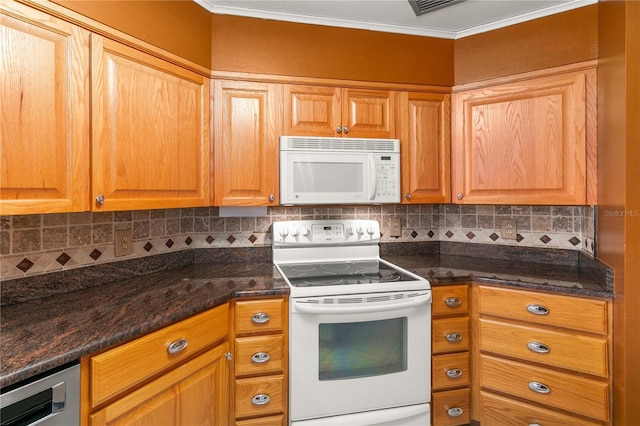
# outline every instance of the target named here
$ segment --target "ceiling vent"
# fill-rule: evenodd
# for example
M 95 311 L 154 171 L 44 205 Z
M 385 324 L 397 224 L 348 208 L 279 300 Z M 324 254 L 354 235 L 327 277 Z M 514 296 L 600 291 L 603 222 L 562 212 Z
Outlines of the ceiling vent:
M 417 16 L 443 8 L 463 1 L 465 0 L 408 0 L 414 11 Z

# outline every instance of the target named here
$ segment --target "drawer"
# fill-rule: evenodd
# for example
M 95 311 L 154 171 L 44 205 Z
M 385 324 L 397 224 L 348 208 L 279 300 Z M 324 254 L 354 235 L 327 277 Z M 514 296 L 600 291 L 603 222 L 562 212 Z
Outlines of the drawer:
M 433 393 L 433 403 L 432 405 L 434 426 L 448 426 L 465 425 L 470 423 L 470 393 L 469 389 L 454 390 L 438 392 Z
M 608 377 L 608 344 L 607 339 L 577 334 L 572 332 L 560 332 L 484 319 L 480 319 L 480 329 L 479 346 L 480 350 L 513 357 L 603 377 Z
M 123 391 L 143 382 L 149 378 L 175 365 L 182 363 L 185 359 L 225 338 L 228 332 L 229 324 L 228 303 L 199 314 L 92 357 L 89 362 L 90 374 L 90 400 L 93 408 Z M 175 348 L 179 349 L 181 341 L 186 343 L 186 347 L 172 354 L 168 351 L 172 348 L 172 343 L 176 344 Z
M 468 350 L 470 346 L 469 321 L 469 317 L 457 317 L 451 318 L 434 319 L 432 322 L 432 353 L 442 353 Z
M 433 390 L 438 390 L 451 388 L 468 386 L 470 382 L 469 353 L 462 353 L 458 354 L 438 355 L 432 358 L 432 386 Z
M 262 333 L 271 332 L 283 332 L 284 322 L 287 314 L 285 300 L 281 298 L 275 299 L 266 299 L 237 301 L 235 305 L 235 330 L 236 334 Z
M 256 418 L 252 419 L 243 420 L 239 420 L 235 422 L 235 426 L 286 426 L 285 419 L 284 415 L 279 415 L 277 416 L 273 416 Z
M 482 286 L 479 289 L 479 299 L 478 304 L 480 313 L 546 325 L 572 329 L 580 331 L 602 334 L 607 334 L 608 330 L 607 323 L 607 301 L 534 292 Z
M 240 418 L 254 416 L 263 416 L 281 413 L 284 413 L 285 409 L 284 386 L 284 375 L 278 375 L 276 376 L 261 377 L 236 380 L 236 396 L 235 400 L 236 408 L 236 418 Z M 262 399 L 256 399 L 260 396 L 266 397 Z
M 601 423 L 591 422 L 587 420 L 545 409 L 537 406 L 533 406 L 522 402 L 484 392 L 481 392 L 481 404 L 482 409 L 480 419 L 480 423 L 484 425 L 533 425 L 556 426 L 601 426 Z
M 432 315 L 434 316 L 453 314 L 467 314 L 469 309 L 469 286 L 466 284 L 464 285 L 436 286 L 432 287 Z
M 606 382 L 590 379 L 576 375 L 563 373 L 512 361 L 500 359 L 485 355 L 481 355 L 480 382 L 485 389 L 491 389 L 542 404 L 600 420 L 609 421 L 609 402 L 610 396 L 609 387 Z M 535 390 L 531 389 L 537 382 L 546 388 Z
M 263 336 L 255 336 L 235 338 L 235 372 L 236 376 L 256 374 L 261 374 L 282 373 L 284 368 L 285 339 L 283 335 L 267 335 Z

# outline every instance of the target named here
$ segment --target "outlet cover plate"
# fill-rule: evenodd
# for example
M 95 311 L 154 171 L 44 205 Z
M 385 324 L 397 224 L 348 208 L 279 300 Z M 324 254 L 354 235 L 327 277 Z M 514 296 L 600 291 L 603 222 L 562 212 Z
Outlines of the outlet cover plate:
M 401 237 L 402 235 L 402 227 L 401 218 L 397 217 L 394 217 L 390 219 L 390 229 L 389 236 L 392 237 Z
M 129 255 L 133 253 L 133 245 L 132 230 L 116 230 L 115 233 L 114 243 L 115 249 L 115 257 L 119 257 Z
M 506 240 L 510 239 L 517 240 L 517 223 L 515 219 L 503 219 L 501 222 L 501 238 Z

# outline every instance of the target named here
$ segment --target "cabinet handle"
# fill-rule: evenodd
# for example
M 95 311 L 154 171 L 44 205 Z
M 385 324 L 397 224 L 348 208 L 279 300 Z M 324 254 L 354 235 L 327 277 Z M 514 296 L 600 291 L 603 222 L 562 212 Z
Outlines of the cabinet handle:
M 105 198 L 103 194 L 99 194 L 96 198 L 96 200 L 97 204 L 101 205 L 104 204 Z
M 251 360 L 253 363 L 260 364 L 269 361 L 270 357 L 269 353 L 263 352 L 259 352 L 252 355 Z
M 461 377 L 463 373 L 462 374 L 462 370 L 453 368 L 455 369 L 448 369 L 446 373 L 447 377 L 453 379 Z
M 529 389 L 537 393 L 544 394 L 549 394 L 551 391 L 549 387 L 548 386 L 536 381 L 533 381 L 528 383 L 528 385 Z
M 542 426 L 541 424 L 537 423 L 529 423 L 528 426 Z
M 544 354 L 545 353 L 549 353 L 551 349 L 547 346 L 541 343 L 537 342 L 528 342 L 527 345 L 528 349 L 532 351 L 532 352 Z
M 275 196 L 274 194 L 270 194 L 269 197 L 269 201 L 272 202 L 275 200 Z
M 463 196 L 462 193 L 458 193 L 456 197 L 458 200 L 462 200 Z
M 411 195 L 410 193 L 406 193 L 405 196 L 405 197 L 407 200 L 411 200 Z
M 228 353 L 224 353 L 226 354 L 224 355 L 227 360 L 230 361 L 233 359 L 233 356 L 231 352 L 226 352 Z
M 342 131 L 342 127 L 341 126 L 337 126 L 337 129 L 336 130 L 339 135 Z
M 462 335 L 458 333 L 448 333 L 446 336 L 447 341 L 451 343 L 456 343 L 461 341 L 462 339 Z
M 445 299 L 445 304 L 449 307 L 455 307 L 461 305 L 462 302 L 460 298 L 456 297 L 450 297 Z
M 346 135 L 349 131 L 349 127 L 348 126 L 344 126 L 344 132 Z
M 268 404 L 270 402 L 270 398 L 268 395 L 264 394 L 258 394 L 253 397 L 251 401 L 253 405 L 260 406 Z
M 253 314 L 253 315 L 251 319 L 253 323 L 258 324 L 262 324 L 266 323 L 270 321 L 270 317 L 267 313 L 260 312 Z
M 188 344 L 188 340 L 186 338 L 183 338 L 176 340 L 169 345 L 167 349 L 168 353 L 173 355 L 178 353 L 182 351 L 186 348 Z
M 457 417 L 461 416 L 464 412 L 465 411 L 461 408 L 457 407 L 453 407 L 453 408 L 448 409 L 447 413 L 449 417 Z
M 536 315 L 548 315 L 550 310 L 546 307 L 542 305 L 534 304 L 528 304 L 526 308 L 528 312 L 533 314 Z

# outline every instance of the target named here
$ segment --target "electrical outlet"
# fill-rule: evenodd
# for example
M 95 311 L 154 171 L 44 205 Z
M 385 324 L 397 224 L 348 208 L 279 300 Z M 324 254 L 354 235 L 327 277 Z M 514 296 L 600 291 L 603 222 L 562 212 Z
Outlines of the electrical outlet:
M 132 230 L 116 230 L 114 243 L 115 247 L 115 257 L 119 257 L 129 255 L 133 253 L 133 245 Z
M 402 227 L 401 218 L 395 217 L 390 219 L 390 231 L 389 236 L 392 237 L 401 237 L 402 235 Z
M 503 219 L 501 222 L 501 239 L 517 239 L 517 223 L 515 219 Z

